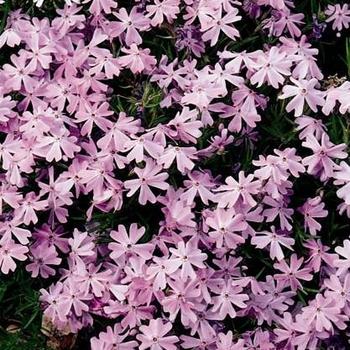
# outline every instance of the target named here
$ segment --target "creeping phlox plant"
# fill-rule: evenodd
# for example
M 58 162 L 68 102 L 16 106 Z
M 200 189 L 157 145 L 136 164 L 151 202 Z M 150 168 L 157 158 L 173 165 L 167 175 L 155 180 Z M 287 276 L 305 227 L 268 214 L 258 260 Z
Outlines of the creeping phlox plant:
M 1 4 L 4 16 L 0 38 L 0 265 L 2 285 L 21 272 L 33 278 L 43 317 L 55 330 L 89 337 L 83 348 L 95 350 L 132 349 L 170 350 L 181 349 L 233 350 L 254 349 L 348 349 L 350 310 L 350 168 L 348 148 L 350 133 L 350 40 L 347 36 L 350 23 L 350 6 L 346 2 L 273 0 L 83 0 L 68 0 L 60 5 L 38 0 L 27 13 L 8 2 Z

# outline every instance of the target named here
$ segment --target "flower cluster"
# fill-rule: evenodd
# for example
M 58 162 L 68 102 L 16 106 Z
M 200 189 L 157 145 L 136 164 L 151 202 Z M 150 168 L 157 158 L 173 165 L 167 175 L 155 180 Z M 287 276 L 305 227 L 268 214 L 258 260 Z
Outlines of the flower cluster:
M 9 49 L 8 57 L 0 69 L 0 270 L 4 275 L 23 267 L 32 277 L 47 280 L 47 287 L 39 290 L 43 313 L 57 328 L 76 333 L 84 327 L 93 327 L 95 317 L 114 320 L 114 324 L 91 339 L 91 350 L 112 349 L 170 350 L 181 349 L 234 350 L 253 349 L 317 349 L 332 337 L 340 339 L 345 334 L 350 316 L 350 239 L 327 240 L 323 224 L 331 212 L 326 199 L 334 191 L 338 207 L 333 212 L 347 222 L 350 217 L 350 168 L 346 142 L 336 142 L 325 121 L 336 113 L 345 124 L 350 108 L 350 82 L 345 80 L 328 84 L 318 60 L 319 50 L 312 42 L 318 37 L 303 27 L 307 19 L 289 0 L 158 0 L 140 1 L 88 0 L 67 2 L 51 19 L 28 16 L 20 10 L 11 12 L 0 38 L 0 47 Z M 272 113 L 282 115 L 293 127 L 294 140 L 259 148 L 266 121 Z M 335 38 L 350 25 L 349 5 L 333 4 L 324 8 L 324 26 Z M 260 47 L 245 46 L 244 21 L 257 21 L 268 42 Z M 317 188 L 313 191 L 297 189 L 311 181 Z

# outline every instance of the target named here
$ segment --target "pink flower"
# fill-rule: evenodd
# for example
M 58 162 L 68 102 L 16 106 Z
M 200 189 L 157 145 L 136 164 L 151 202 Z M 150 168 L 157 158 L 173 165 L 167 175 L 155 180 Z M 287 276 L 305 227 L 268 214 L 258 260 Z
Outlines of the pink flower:
M 118 18 L 120 22 L 113 22 L 113 31 L 114 31 L 113 35 L 116 37 L 120 36 L 121 33 L 126 32 L 125 41 L 127 46 L 132 46 L 132 44 L 138 45 L 142 43 L 142 39 L 137 30 L 143 31 L 149 29 L 149 19 L 145 17 L 142 13 L 138 12 L 137 8 L 135 5 L 131 10 L 130 14 L 128 14 L 125 8 L 122 8 L 117 12 L 113 14 Z
M 172 163 L 176 160 L 177 169 L 182 173 L 184 173 L 188 170 L 192 170 L 195 165 L 193 160 L 198 159 L 196 155 L 197 151 L 195 147 L 182 147 L 169 145 L 159 159 L 159 163 L 163 165 L 166 169 L 170 167 Z
M 5 235 L 0 239 L 0 264 L 2 273 L 7 274 L 11 271 L 15 271 L 16 267 L 15 259 L 18 260 L 23 261 L 27 259 L 26 253 L 29 251 L 27 247 L 20 244 L 16 244 L 12 239 Z
M 238 30 L 234 27 L 229 25 L 242 19 L 242 17 L 238 15 L 238 9 L 230 6 L 229 13 L 223 16 L 222 15 L 222 6 L 219 6 L 217 11 L 216 11 L 212 18 L 210 16 L 207 22 L 201 29 L 204 33 L 202 37 L 204 41 L 210 41 L 211 46 L 214 46 L 217 42 L 219 38 L 220 32 L 223 31 L 227 36 L 233 40 L 240 36 Z
M 323 133 L 320 142 L 311 134 L 307 136 L 306 140 L 302 144 L 303 147 L 306 147 L 312 150 L 313 154 L 303 159 L 303 164 L 307 166 L 307 170 L 309 174 L 314 175 L 320 175 L 322 181 L 334 176 L 334 170 L 338 169 L 338 167 L 332 158 L 339 159 L 343 159 L 347 157 L 347 153 L 343 150 L 347 149 L 345 144 L 334 145 L 330 140 L 329 137 L 326 133 Z
M 265 82 L 277 89 L 284 81 L 286 76 L 292 75 L 290 69 L 292 62 L 288 60 L 286 52 L 283 52 L 276 47 L 272 47 L 267 53 L 261 52 L 257 57 L 256 63 L 254 64 L 255 72 L 250 79 L 253 84 L 257 84 L 259 88 L 264 82 Z
M 121 66 L 129 68 L 134 74 L 139 73 L 143 71 L 151 71 L 154 66 L 157 62 L 154 56 L 150 55 L 150 49 L 139 49 L 135 44 L 131 44 L 130 49 L 122 48 L 121 51 L 127 55 L 119 57 L 119 63 Z
M 107 327 L 106 332 L 101 332 L 98 338 L 95 337 L 91 339 L 91 350 L 102 350 L 102 349 L 106 350 L 110 348 L 116 347 L 120 350 L 136 350 L 138 347 L 138 343 L 134 340 L 129 341 L 125 339 L 130 335 L 129 330 L 123 333 L 121 328 L 119 324 L 115 324 L 113 328 L 109 326 Z
M 29 75 L 34 71 L 35 67 L 27 64 L 27 58 L 25 54 L 19 56 L 13 55 L 11 56 L 11 60 L 14 65 L 6 64 L 3 67 L 5 74 L 7 78 L 6 81 L 6 85 L 14 90 L 20 90 L 23 85 L 26 90 L 30 90 L 36 80 Z
M 113 126 L 111 121 L 106 118 L 107 117 L 113 115 L 113 111 L 109 110 L 109 104 L 105 102 L 101 103 L 97 103 L 91 104 L 88 102 L 84 102 L 78 112 L 75 115 L 76 120 L 78 123 L 85 122 L 81 129 L 81 135 L 91 135 L 92 130 L 94 124 L 104 131 L 106 131 Z
M 129 256 L 134 255 L 139 256 L 146 260 L 150 259 L 152 257 L 153 245 L 149 243 L 137 243 L 145 234 L 145 227 L 138 228 L 136 223 L 132 223 L 129 230 L 129 234 L 128 234 L 124 225 L 118 225 L 118 231 L 111 231 L 110 236 L 115 242 L 108 244 L 108 248 L 113 252 L 110 255 L 111 258 L 117 261 L 121 257 Z
M 34 192 L 29 192 L 21 202 L 18 208 L 15 210 L 16 216 L 18 220 L 22 220 L 24 224 L 28 225 L 32 222 L 34 224 L 38 222 L 38 218 L 36 214 L 36 211 L 42 211 L 47 209 L 48 204 L 47 200 L 38 200 L 41 198 L 38 196 L 36 196 Z
M 284 259 L 284 255 L 282 250 L 281 245 L 291 250 L 293 250 L 292 246 L 294 245 L 295 241 L 293 238 L 287 237 L 282 236 L 276 233 L 274 226 L 271 227 L 272 232 L 262 231 L 264 232 L 257 232 L 255 236 L 251 238 L 251 243 L 261 249 L 265 248 L 270 244 L 270 255 L 271 259 L 275 259 L 280 260 Z
M 161 258 L 154 256 L 153 258 L 154 264 L 151 264 L 147 269 L 147 274 L 152 281 L 152 286 L 155 291 L 160 290 L 164 290 L 167 285 L 167 278 L 173 274 L 178 268 L 177 264 L 173 264 L 173 261 L 168 259 L 167 257 Z
M 310 281 L 314 277 L 310 273 L 311 269 L 307 267 L 300 269 L 304 260 L 303 258 L 298 259 L 296 254 L 293 254 L 290 259 L 290 266 L 288 266 L 285 260 L 283 260 L 274 264 L 274 268 L 279 270 L 284 273 L 274 275 L 274 277 L 278 280 L 284 281 L 288 283 L 288 284 L 294 292 L 298 289 L 303 289 L 302 283 L 298 280 Z
M 324 298 L 321 294 L 317 294 L 315 299 L 310 302 L 310 304 L 302 309 L 303 313 L 302 315 L 303 319 L 309 324 L 314 324 L 316 331 L 321 332 L 325 330 L 333 332 L 333 322 L 339 329 L 345 329 L 346 325 L 341 316 L 341 307 L 338 300 L 333 298 Z
M 44 158 L 49 162 L 55 161 L 59 161 L 62 159 L 73 158 L 76 152 L 80 151 L 80 146 L 77 146 L 76 143 L 77 137 L 71 136 L 68 130 L 64 128 L 59 128 L 61 129 L 52 130 L 51 135 L 43 136 L 40 143 L 38 143 L 35 153 L 40 156 Z
M 124 186 L 130 191 L 126 194 L 129 198 L 134 194 L 140 189 L 139 200 L 140 204 L 145 205 L 148 201 L 152 203 L 156 203 L 156 198 L 150 189 L 150 187 L 154 187 L 160 189 L 165 190 L 170 186 L 164 181 L 168 178 L 168 174 L 164 173 L 160 173 L 162 167 L 155 164 L 154 160 L 148 159 L 147 160 L 144 168 L 135 168 L 135 172 L 139 179 L 125 181 Z
M 148 15 L 151 19 L 151 26 L 158 26 L 164 22 L 164 16 L 167 20 L 170 24 L 176 19 L 178 14 L 180 11 L 179 6 L 181 1 L 177 0 L 154 0 L 154 5 L 147 5 L 146 8 Z
M 329 5 L 328 6 L 325 12 L 325 13 L 328 17 L 325 22 L 333 22 L 332 24 L 332 28 L 333 30 L 338 29 L 336 30 L 341 31 L 344 27 L 345 29 L 349 28 L 350 20 L 350 11 L 349 6 L 346 2 L 342 7 L 341 4 Z
M 217 350 L 243 350 L 245 349 L 244 345 L 244 341 L 243 339 L 239 339 L 238 341 L 234 343 L 233 340 L 233 335 L 232 331 L 230 331 L 226 333 L 228 334 L 220 333 L 218 335 Z
M 205 268 L 204 262 L 207 258 L 207 254 L 201 252 L 201 250 L 197 248 L 195 241 L 192 240 L 186 243 L 181 241 L 177 244 L 177 248 L 170 248 L 169 251 L 173 254 L 170 258 L 173 265 L 177 267 L 177 269 L 181 267 L 181 279 L 185 281 L 189 278 L 193 279 L 197 276 L 193 267 L 194 266 L 198 268 Z
M 306 231 L 308 229 L 311 235 L 315 236 L 321 228 L 321 224 L 316 221 L 315 218 L 322 218 L 327 216 L 328 211 L 324 209 L 325 205 L 322 201 L 322 197 L 318 196 L 314 198 L 310 198 L 305 202 L 303 206 L 298 209 L 299 212 L 304 215 L 304 227 Z
M 81 232 L 77 229 L 74 229 L 73 234 L 73 238 L 69 238 L 68 242 L 70 246 L 71 250 L 70 254 L 72 258 L 79 261 L 81 259 L 85 257 L 93 256 L 95 254 L 93 250 L 95 246 L 90 237 L 89 237 L 87 232 Z
M 217 248 L 221 248 L 223 245 L 230 249 L 235 249 L 237 245 L 245 242 L 245 239 L 239 234 L 236 232 L 244 231 L 248 226 L 242 214 L 237 214 L 231 209 L 227 210 L 220 208 L 218 208 L 206 220 L 206 224 L 212 229 L 208 233 L 215 243 Z
M 319 141 L 326 130 L 326 128 L 322 121 L 323 120 L 313 118 L 308 116 L 302 116 L 295 119 L 297 126 L 298 124 L 297 130 L 300 131 L 299 138 L 303 140 L 304 139 L 309 135 L 314 135 Z
M 202 122 L 197 120 L 198 114 L 197 110 L 191 110 L 190 111 L 188 107 L 184 107 L 182 111 L 177 113 L 176 116 L 166 125 L 170 128 L 169 135 L 173 138 L 179 139 L 186 143 L 192 142 L 193 143 L 197 143 L 197 139 L 203 134 L 199 129 L 203 126 Z
M 294 114 L 297 118 L 303 114 L 305 103 L 305 101 L 312 111 L 317 112 L 317 106 L 323 106 L 324 102 L 323 93 L 314 88 L 318 83 L 317 79 L 313 78 L 309 80 L 301 79 L 299 81 L 293 78 L 289 78 L 295 85 L 285 85 L 283 88 L 283 94 L 278 98 L 285 99 L 290 97 L 294 98 L 287 104 L 286 109 L 288 113 L 294 110 Z
M 334 184 L 339 185 L 344 185 L 339 189 L 337 191 L 337 196 L 342 199 L 343 199 L 346 204 L 350 206 L 350 167 L 346 162 L 342 161 L 334 174 L 334 180 L 335 178 Z
M 173 280 L 169 279 L 168 283 L 170 287 L 170 294 L 162 299 L 161 303 L 164 309 L 164 311 L 170 313 L 169 317 L 170 321 L 174 321 L 176 317 L 179 312 L 181 313 L 181 322 L 184 326 L 189 325 L 190 322 L 194 322 L 198 319 L 194 311 L 195 307 L 194 301 L 199 297 L 201 293 L 193 281 L 185 282 L 181 279 Z
M 48 265 L 58 265 L 61 263 L 62 259 L 58 257 L 57 251 L 54 246 L 48 246 L 43 244 L 38 246 L 31 249 L 32 259 L 31 257 L 32 262 L 26 266 L 26 270 L 30 272 L 33 279 L 39 275 L 44 278 L 55 275 L 56 271 Z
M 242 287 L 233 284 L 231 280 L 228 281 L 212 288 L 214 293 L 219 295 L 213 297 L 212 301 L 214 305 L 211 310 L 215 315 L 215 319 L 219 320 L 223 320 L 228 314 L 232 318 L 236 318 L 236 311 L 233 305 L 234 305 L 242 309 L 248 306 L 244 302 L 250 299 L 247 294 L 241 293 L 243 289 Z
M 331 249 L 328 247 L 323 245 L 319 239 L 317 241 L 312 239 L 310 239 L 304 243 L 304 245 L 308 250 L 309 248 L 309 259 L 306 261 L 312 268 L 315 272 L 319 272 L 321 265 L 322 262 L 326 263 L 329 266 L 335 266 L 335 261 L 337 257 L 337 255 L 336 254 L 326 253 Z
M 187 174 L 189 180 L 184 180 L 185 192 L 181 196 L 182 199 L 186 200 L 188 204 L 193 203 L 195 196 L 199 196 L 202 202 L 208 205 L 208 201 L 214 201 L 214 194 L 210 191 L 215 185 L 210 174 L 204 172 L 196 171 Z
M 230 176 L 225 179 L 226 185 L 222 185 L 214 191 L 219 193 L 217 196 L 218 206 L 221 208 L 229 207 L 230 208 L 236 205 L 236 203 L 241 203 L 250 205 L 252 207 L 256 205 L 256 201 L 254 199 L 252 195 L 257 194 L 261 185 L 259 181 L 253 181 L 255 175 L 249 174 L 246 178 L 243 171 L 240 171 L 238 177 L 238 181 L 235 180 Z
M 169 350 L 176 350 L 177 346 L 173 345 L 180 340 L 177 336 L 166 336 L 172 328 L 172 324 L 169 322 L 163 323 L 162 319 L 159 318 L 150 320 L 148 326 L 141 326 L 140 330 L 143 334 L 139 334 L 135 337 L 141 342 L 139 349 L 142 350 L 146 349 L 155 350 L 162 350 L 160 349 Z
M 341 275 L 345 272 L 347 272 L 350 267 L 350 240 L 344 240 L 343 242 L 343 246 L 337 246 L 334 251 L 340 255 L 335 261 L 334 264 L 338 269 L 337 272 L 337 275 Z M 339 257 L 342 257 L 346 259 L 342 259 Z
M 0 48 L 2 48 L 5 44 L 8 46 L 13 47 L 19 45 L 21 41 L 21 38 L 18 32 L 13 28 L 8 28 L 7 30 L 6 28 L 0 36 Z

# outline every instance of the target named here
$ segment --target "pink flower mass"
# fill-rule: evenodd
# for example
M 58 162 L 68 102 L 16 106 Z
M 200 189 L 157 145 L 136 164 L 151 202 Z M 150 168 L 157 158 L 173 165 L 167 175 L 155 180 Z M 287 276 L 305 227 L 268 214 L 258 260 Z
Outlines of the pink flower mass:
M 350 167 L 349 163 L 350 127 L 350 5 L 332 1 L 306 2 L 304 7 L 294 0 L 75 0 L 56 3 L 45 0 L 34 1 L 29 10 L 15 9 L 12 1 L 0 1 L 1 21 L 0 32 L 0 198 L 0 309 L 10 290 L 22 300 L 22 294 L 13 287 L 3 287 L 3 283 L 24 284 L 21 279 L 33 280 L 31 302 L 39 307 L 28 322 L 15 321 L 23 309 L 11 319 L 24 330 L 39 316 L 55 330 L 73 338 L 77 349 L 108 350 L 173 350 L 177 349 L 214 350 L 289 350 L 348 349 L 350 310 Z

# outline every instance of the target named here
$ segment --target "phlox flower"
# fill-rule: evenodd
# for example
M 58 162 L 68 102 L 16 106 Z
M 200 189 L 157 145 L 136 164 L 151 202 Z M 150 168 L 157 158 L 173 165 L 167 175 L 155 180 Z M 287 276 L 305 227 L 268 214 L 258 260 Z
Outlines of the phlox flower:
M 324 330 L 333 332 L 333 323 L 340 329 L 344 329 L 346 326 L 341 316 L 341 305 L 337 299 L 324 297 L 322 294 L 318 293 L 315 299 L 311 301 L 309 305 L 303 308 L 302 318 L 309 324 L 314 324 L 316 331 L 320 332 Z
M 185 282 L 181 279 L 173 280 L 169 279 L 168 283 L 170 287 L 170 294 L 162 299 L 161 303 L 164 309 L 164 311 L 170 314 L 169 317 L 170 321 L 174 321 L 178 313 L 180 312 L 181 323 L 185 326 L 192 322 L 194 322 L 198 319 L 194 311 L 195 309 L 195 301 L 200 295 L 200 291 L 195 285 L 192 281 Z
M 223 333 L 219 333 L 218 335 L 217 350 L 243 350 L 245 349 L 244 344 L 244 340 L 240 339 L 236 342 L 233 341 L 233 335 L 232 331 L 230 331 L 226 333 L 228 334 Z
M 226 210 L 221 208 L 218 208 L 206 220 L 206 224 L 210 227 L 209 235 L 213 240 L 216 244 L 216 248 L 221 248 L 223 245 L 230 249 L 235 249 L 237 245 L 245 242 L 245 240 L 238 232 L 244 231 L 248 226 L 242 214 L 236 214 L 234 210 L 230 209 Z
M 114 13 L 119 21 L 113 23 L 114 36 L 119 37 L 121 33 L 126 32 L 125 37 L 125 41 L 127 46 L 134 44 L 138 45 L 142 43 L 142 39 L 138 31 L 143 31 L 149 29 L 149 19 L 145 17 L 142 13 L 138 12 L 137 8 L 135 5 L 131 10 L 130 14 L 128 14 L 125 8 L 121 8 L 119 11 Z
M 135 168 L 135 172 L 139 179 L 129 180 L 125 181 L 124 186 L 130 191 L 126 194 L 129 198 L 134 194 L 140 189 L 139 200 L 140 204 L 145 205 L 148 201 L 152 203 L 156 203 L 156 198 L 152 191 L 151 191 L 150 187 L 154 187 L 162 190 L 166 190 L 169 186 L 165 181 L 168 177 L 168 174 L 164 173 L 161 173 L 162 167 L 158 165 L 156 165 L 154 161 L 150 159 L 146 159 L 146 163 L 144 168 Z
M 154 0 L 154 4 L 146 5 L 147 16 L 151 18 L 151 26 L 157 26 L 163 23 L 165 17 L 170 24 L 176 19 L 178 14 L 180 11 L 179 6 L 181 1 L 177 0 Z
M 311 149 L 313 153 L 313 155 L 308 156 L 303 159 L 303 163 L 307 168 L 308 173 L 312 175 L 319 175 L 322 180 L 325 180 L 329 178 L 334 176 L 334 170 L 338 169 L 337 165 L 332 159 L 343 159 L 347 157 L 347 153 L 345 152 L 346 144 L 341 144 L 335 145 L 330 141 L 329 136 L 325 133 L 323 133 L 320 142 L 311 134 L 307 136 L 306 141 L 302 142 L 302 146 Z
M 36 277 L 39 275 L 44 278 L 55 275 L 56 271 L 49 265 L 58 265 L 61 263 L 62 259 L 58 257 L 57 251 L 53 245 L 49 246 L 44 244 L 31 248 L 31 258 L 32 262 L 26 265 L 26 270 L 31 273 L 32 277 Z
M 27 259 L 26 253 L 30 250 L 25 246 L 18 244 L 6 235 L 4 235 L 0 240 L 0 264 L 2 273 L 7 274 L 11 271 L 14 271 L 16 268 L 16 264 L 15 260 L 23 261 Z
M 344 3 L 341 7 L 341 4 L 329 5 L 328 6 L 325 12 L 325 13 L 328 17 L 325 22 L 332 22 L 332 28 L 333 30 L 338 29 L 336 30 L 341 31 L 344 27 L 345 29 L 349 28 L 350 20 L 350 13 L 349 4 Z
M 91 350 L 99 350 L 104 349 L 106 350 L 110 348 L 117 347 L 121 350 L 135 350 L 139 347 L 137 341 L 133 340 L 130 341 L 126 340 L 130 333 L 129 331 L 123 332 L 119 324 L 115 324 L 113 328 L 108 326 L 105 332 L 101 332 L 98 337 L 99 338 L 95 337 L 91 339 Z
M 21 40 L 21 36 L 19 34 L 15 29 L 10 27 L 10 28 L 5 29 L 0 36 L 0 48 L 1 48 L 5 45 L 9 46 L 10 47 L 14 47 L 20 44 Z
M 310 107 L 312 111 L 317 112 L 317 106 L 323 106 L 324 102 L 323 93 L 315 88 L 318 83 L 317 79 L 313 78 L 310 80 L 303 79 L 299 80 L 293 78 L 289 78 L 294 85 L 285 85 L 282 90 L 283 94 L 279 96 L 280 99 L 284 99 L 292 97 L 294 98 L 287 104 L 286 109 L 288 113 L 294 110 L 294 116 L 298 117 L 302 115 L 304 109 L 305 103 Z
M 93 248 L 94 250 L 95 245 L 92 241 L 91 237 L 89 237 L 87 232 L 81 232 L 77 229 L 74 229 L 73 234 L 73 238 L 69 238 L 68 242 L 70 247 L 70 256 L 74 259 L 78 260 L 82 259 L 86 257 L 92 256 L 95 254 Z
M 259 180 L 253 181 L 255 175 L 249 174 L 246 178 L 243 171 L 241 171 L 238 176 L 238 182 L 231 176 L 227 177 L 225 181 L 226 185 L 222 185 L 218 188 L 213 191 L 218 192 L 217 197 L 218 206 L 221 208 L 229 207 L 230 208 L 235 206 L 238 201 L 241 203 L 250 205 L 252 207 L 256 205 L 256 202 L 252 195 L 257 194 L 261 185 Z
M 195 165 L 193 160 L 197 159 L 197 154 L 196 156 L 197 151 L 195 147 L 182 147 L 169 145 L 164 151 L 164 152 L 159 158 L 159 163 L 162 164 L 165 169 L 169 168 L 175 159 L 177 168 L 180 172 L 184 174 L 187 170 L 192 170 Z
M 170 260 L 177 269 L 181 268 L 181 279 L 185 281 L 189 278 L 194 279 L 196 275 L 194 267 L 200 268 L 205 268 L 204 262 L 207 258 L 207 254 L 203 253 L 200 249 L 197 248 L 195 241 L 191 240 L 186 243 L 181 241 L 177 244 L 177 248 L 170 248 L 169 250 L 171 254 Z
M 44 315 L 54 322 L 57 321 L 66 322 L 67 320 L 66 316 L 67 316 L 69 312 L 70 306 L 66 299 L 63 298 L 63 286 L 62 282 L 57 282 L 56 284 L 52 284 L 49 288 L 48 291 L 44 289 L 39 290 L 41 294 L 40 297 L 40 301 L 44 303 L 46 306 L 44 313 Z
M 282 281 L 287 283 L 294 292 L 298 289 L 303 289 L 302 283 L 298 280 L 310 281 L 313 277 L 311 274 L 311 269 L 308 267 L 301 268 L 304 260 L 303 258 L 298 259 L 297 255 L 293 254 L 290 259 L 290 265 L 288 265 L 286 261 L 282 260 L 274 264 L 274 268 L 279 270 L 283 273 L 275 274 L 275 278 Z
M 213 303 L 214 305 L 210 311 L 214 312 L 216 315 L 215 319 L 222 320 L 228 315 L 232 318 L 236 318 L 236 311 L 233 305 L 242 309 L 248 306 L 244 302 L 250 299 L 247 294 L 241 293 L 243 288 L 232 283 L 229 279 L 228 281 L 219 286 L 213 287 L 213 292 L 218 295 L 213 297 Z
M 153 319 L 149 321 L 149 325 L 147 326 L 144 325 L 139 328 L 141 333 L 137 335 L 137 339 L 141 342 L 139 349 L 142 350 L 146 349 L 155 350 L 162 350 L 160 349 L 169 350 L 176 350 L 178 346 L 174 345 L 180 340 L 177 336 L 166 336 L 172 328 L 172 326 L 170 322 L 163 323 L 162 319 Z
M 325 205 L 322 201 L 322 198 L 319 196 L 313 198 L 309 198 L 303 205 L 303 206 L 298 209 L 299 212 L 304 215 L 304 226 L 305 230 L 309 230 L 309 231 L 314 237 L 321 228 L 321 224 L 314 218 L 322 218 L 327 217 L 328 211 L 324 209 Z
M 24 224 L 29 225 L 27 224 L 34 223 L 34 224 L 38 222 L 38 218 L 36 214 L 36 211 L 42 211 L 47 209 L 48 205 L 48 201 L 46 200 L 40 200 L 40 196 L 36 196 L 34 192 L 29 192 L 23 199 L 20 203 L 19 207 L 15 210 L 16 216 L 18 220 L 22 220 Z
M 302 140 L 306 139 L 308 135 L 314 135 L 317 140 L 320 140 L 322 136 L 325 132 L 326 131 L 326 127 L 323 123 L 321 119 L 317 119 L 304 115 L 303 116 L 296 118 L 296 123 L 298 126 L 295 130 L 300 131 L 299 138 Z
M 339 165 L 339 167 L 334 174 L 334 179 L 335 179 L 334 183 L 337 185 L 344 185 L 339 189 L 337 191 L 337 196 L 342 199 L 343 199 L 346 204 L 350 206 L 350 167 L 346 162 L 342 161 Z
M 139 49 L 136 44 L 131 44 L 130 48 L 122 48 L 121 51 L 127 55 L 119 57 L 119 63 L 122 67 L 126 67 L 130 69 L 134 74 L 139 73 L 143 71 L 151 71 L 156 63 L 157 62 L 154 56 L 150 55 L 150 49 Z
M 318 239 L 317 241 L 313 239 L 309 239 L 311 240 L 306 241 L 304 245 L 309 251 L 309 258 L 306 262 L 311 266 L 314 271 L 317 272 L 320 270 L 322 262 L 332 267 L 335 266 L 335 261 L 338 255 L 330 253 L 329 254 L 330 248 L 322 244 L 320 240 Z
M 270 255 L 271 259 L 275 259 L 280 260 L 284 259 L 284 254 L 282 250 L 281 245 L 291 250 L 293 250 L 292 246 L 294 245 L 295 241 L 292 237 L 286 237 L 281 235 L 276 232 L 274 227 L 272 225 L 271 230 L 272 232 L 265 231 L 261 232 L 257 232 L 255 236 L 251 238 L 251 243 L 257 247 L 257 248 L 262 249 L 270 245 Z
M 335 252 L 339 255 L 337 259 L 335 260 L 334 265 L 338 268 L 337 273 L 337 275 L 341 275 L 345 272 L 347 272 L 350 267 L 350 239 L 349 241 L 348 239 L 343 241 L 343 246 L 338 246 L 335 248 Z
M 222 8 L 220 5 L 219 8 L 213 16 L 209 18 L 207 22 L 201 29 L 204 33 L 202 37 L 204 41 L 210 41 L 210 45 L 213 46 L 217 43 L 221 31 L 225 33 L 227 36 L 233 40 L 240 36 L 239 31 L 233 26 L 231 24 L 241 20 L 242 17 L 238 15 L 238 8 L 230 7 L 229 11 L 226 15 L 222 16 Z
M 118 225 L 118 231 L 111 231 L 110 236 L 116 242 L 108 243 L 108 248 L 112 251 L 110 255 L 111 258 L 117 260 L 121 257 L 125 257 L 127 255 L 134 255 L 139 256 L 146 260 L 152 258 L 153 245 L 149 243 L 136 243 L 141 239 L 145 233 L 145 228 L 143 227 L 138 228 L 136 223 L 131 223 L 129 230 L 129 235 L 124 225 Z
M 292 75 L 290 69 L 292 62 L 288 60 L 286 52 L 282 52 L 276 47 L 272 47 L 267 53 L 261 52 L 257 57 L 256 63 L 254 64 L 256 72 L 252 75 L 250 79 L 253 84 L 257 84 L 259 88 L 264 82 L 265 82 L 277 89 L 284 81 L 286 76 Z

